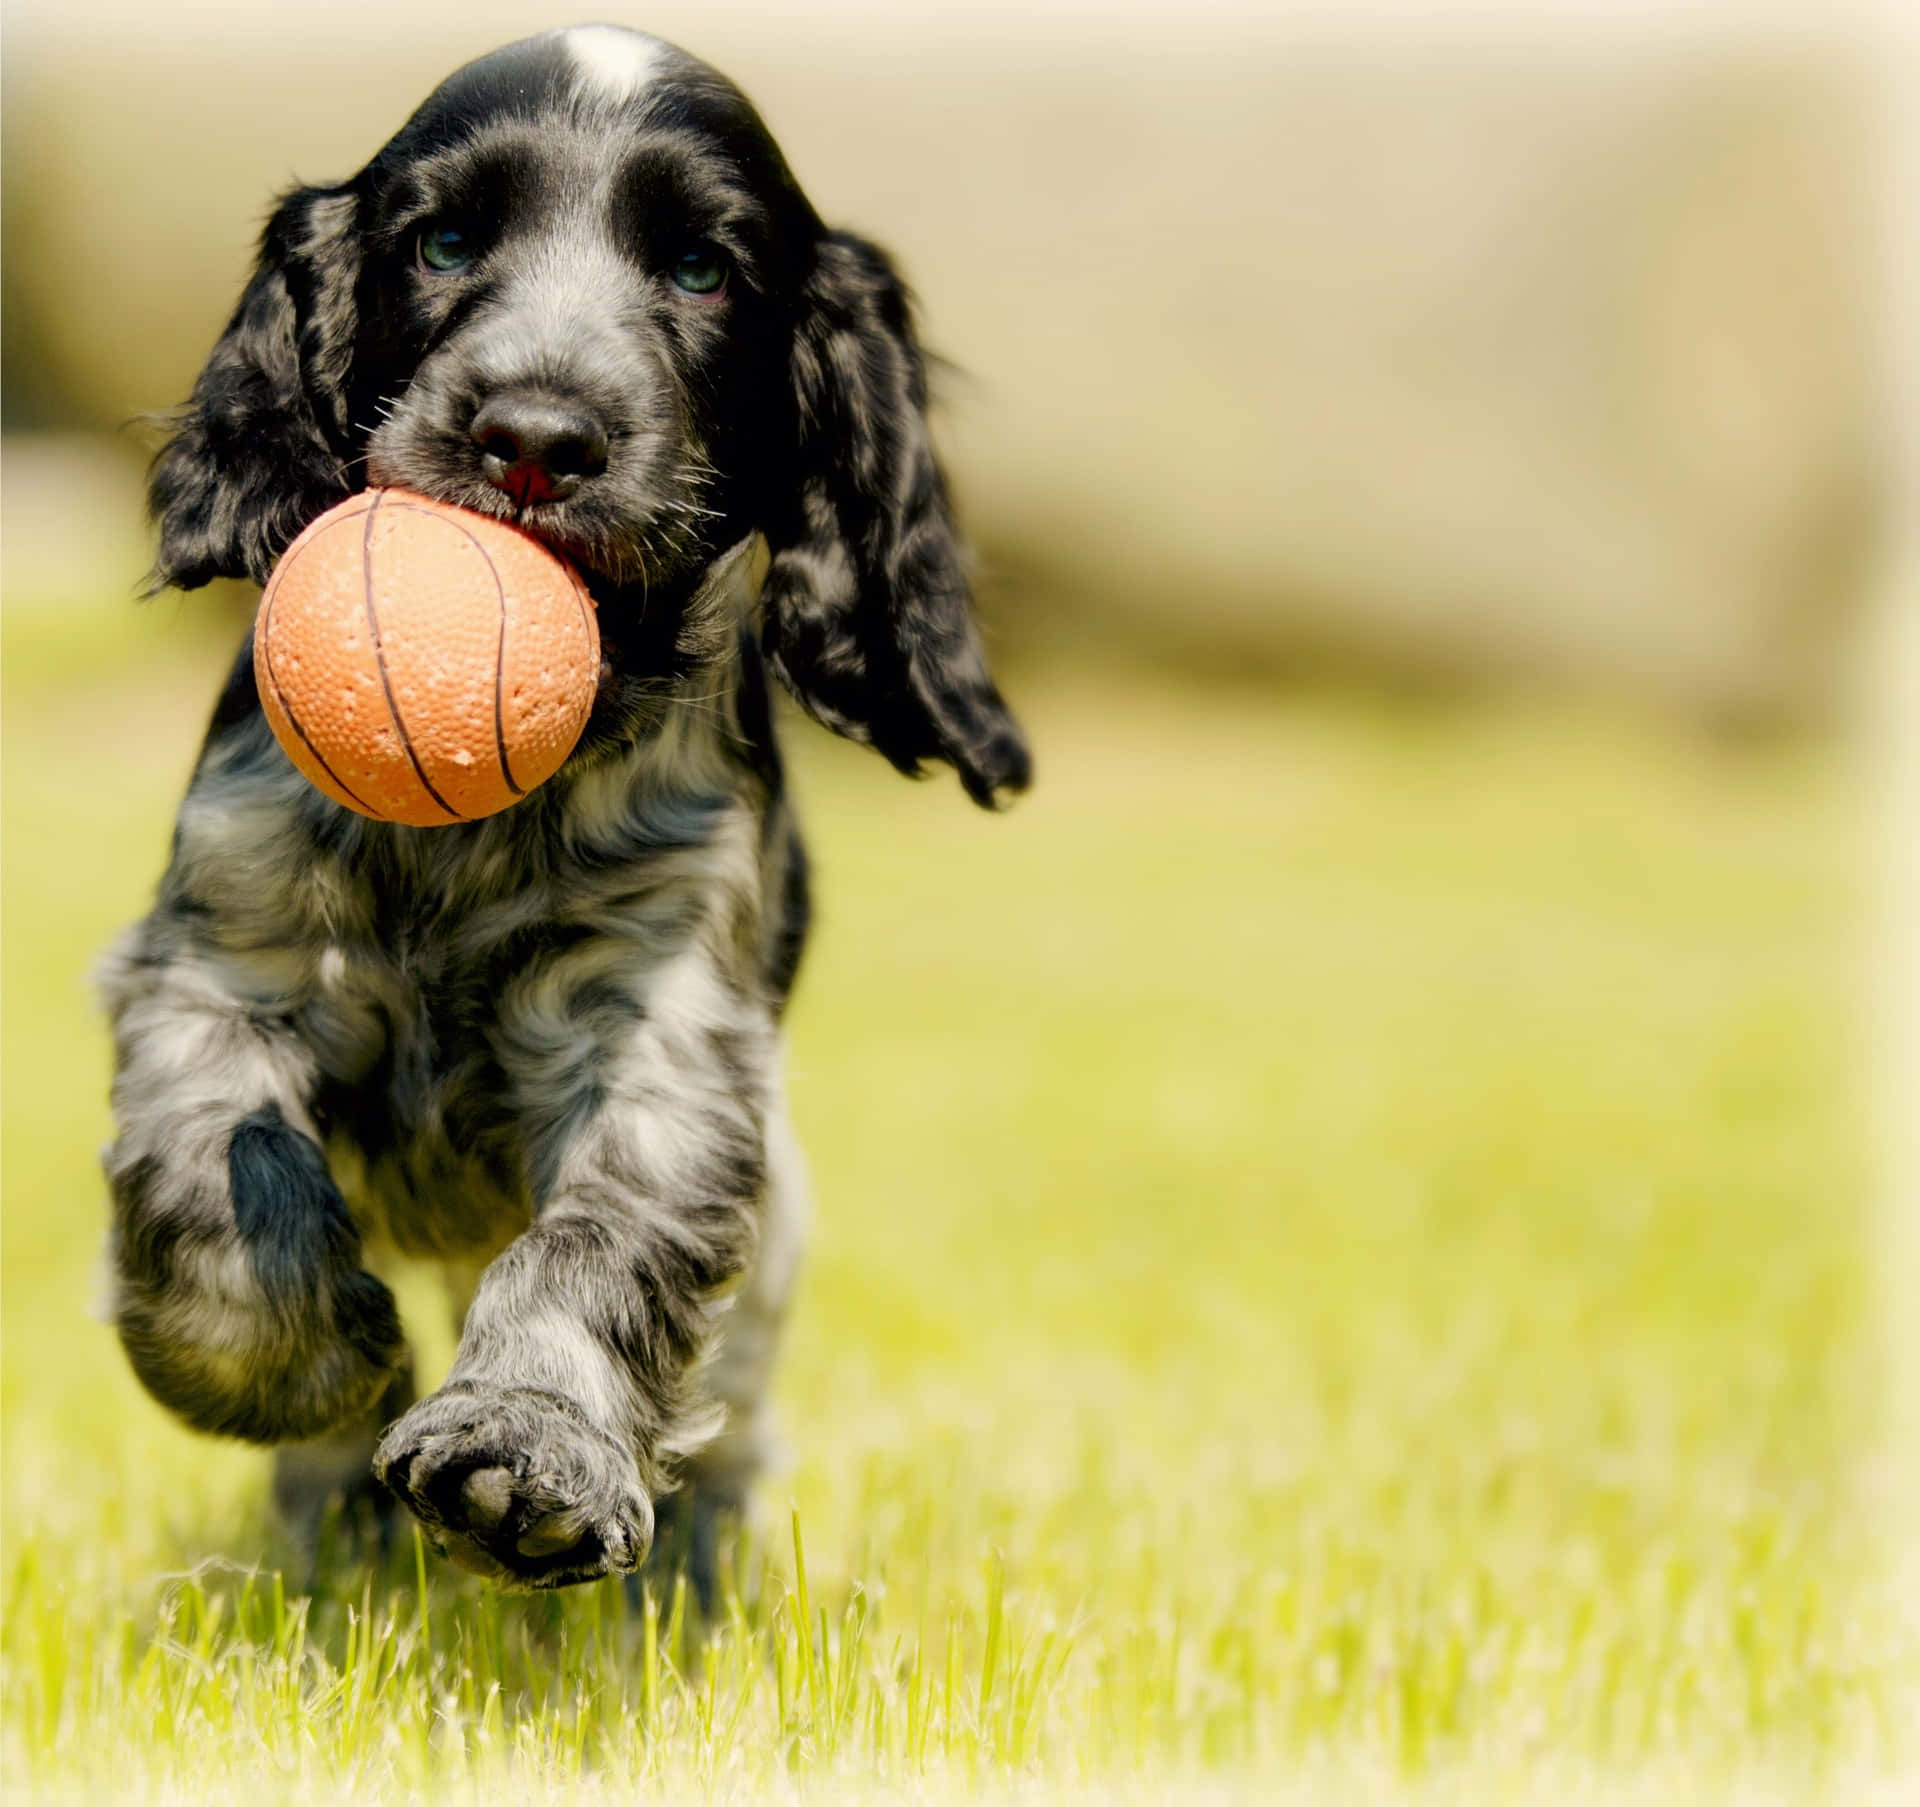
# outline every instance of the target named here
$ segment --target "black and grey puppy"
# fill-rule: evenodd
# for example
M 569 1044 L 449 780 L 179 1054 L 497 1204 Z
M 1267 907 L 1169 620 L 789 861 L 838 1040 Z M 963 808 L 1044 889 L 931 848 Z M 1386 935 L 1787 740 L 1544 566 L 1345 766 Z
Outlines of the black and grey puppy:
M 298 776 L 267 730 L 243 648 L 194 772 L 155 909 L 114 950 L 106 983 L 117 1043 L 111 1256 L 116 1324 L 136 1372 L 153 1395 L 200 1429 L 282 1445 L 277 1486 L 289 1510 L 371 1468 L 462 1566 L 528 1586 L 560 1586 L 636 1565 L 679 1466 L 701 1510 L 737 1502 L 765 1444 L 765 1386 L 805 1206 L 781 1108 L 779 1022 L 807 923 L 807 874 L 769 721 L 769 670 L 820 721 L 910 771 L 945 760 L 981 804 L 1027 783 L 1028 753 L 984 665 L 942 477 L 928 443 L 924 374 L 903 288 L 881 252 L 820 222 L 749 103 L 720 74 L 657 39 L 597 25 L 522 41 L 456 72 L 352 181 L 287 195 L 266 227 L 257 270 L 154 468 L 159 585 L 263 577 L 314 515 L 366 484 L 395 484 L 518 522 L 573 560 L 596 595 L 606 663 L 588 732 L 558 777 L 502 816 L 430 830 L 380 825 L 338 808 Z M 393 1298 L 362 1260 L 384 1244 L 446 1261 L 464 1317 L 446 1383 L 415 1404 Z

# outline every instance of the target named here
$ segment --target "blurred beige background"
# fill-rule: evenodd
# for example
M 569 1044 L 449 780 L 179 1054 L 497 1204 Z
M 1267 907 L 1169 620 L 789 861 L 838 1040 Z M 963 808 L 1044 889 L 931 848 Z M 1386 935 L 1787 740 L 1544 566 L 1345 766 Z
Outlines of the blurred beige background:
M 1008 653 L 1064 650 L 1260 674 L 1329 667 L 1430 678 L 1565 683 L 1625 692 L 1717 722 L 1820 717 L 1836 703 L 1877 515 L 1870 264 L 1872 55 L 1854 34 L 1807 24 L 1757 31 L 1743 13 L 1590 7 L 1482 16 L 1404 8 L 1301 14 L 1278 8 L 830 4 L 802 7 L 667 4 L 605 10 L 715 61 L 754 96 L 822 213 L 893 247 L 922 296 L 928 341 L 951 360 L 943 428 L 985 568 L 994 635 Z M 107 437 L 132 415 L 179 401 L 232 304 L 271 193 L 295 179 L 337 179 L 359 166 L 441 75 L 472 54 L 594 7 L 347 0 L 325 8 L 30 0 L 9 11 L 5 82 L 6 534 L 10 598 L 126 590 L 138 568 L 138 436 Z

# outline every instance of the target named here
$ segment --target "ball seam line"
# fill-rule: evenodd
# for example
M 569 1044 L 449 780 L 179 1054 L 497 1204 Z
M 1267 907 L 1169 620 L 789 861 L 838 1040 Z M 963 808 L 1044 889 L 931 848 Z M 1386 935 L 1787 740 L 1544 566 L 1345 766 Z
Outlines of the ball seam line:
M 381 492 L 375 490 L 372 503 L 366 511 L 363 538 L 363 577 L 367 619 L 383 690 L 399 740 L 420 783 L 432 800 L 454 821 L 464 822 L 469 819 L 447 803 L 429 779 L 411 741 L 392 690 L 374 600 L 372 546 L 373 525 L 381 503 Z
M 261 666 L 265 672 L 276 702 L 302 743 L 329 778 L 366 814 L 374 817 L 378 813 L 343 780 L 315 745 L 288 700 L 272 664 L 270 625 L 273 609 L 278 597 L 277 585 L 270 590 L 257 630 L 261 651 Z
M 508 613 L 503 579 L 486 546 L 465 524 L 439 511 L 411 507 L 406 502 L 392 504 L 398 509 L 418 513 L 452 527 L 464 535 L 483 559 L 495 581 L 501 612 L 501 619 L 496 662 L 494 712 L 497 755 L 505 783 L 517 798 L 525 798 L 527 790 L 518 784 L 511 771 L 504 734 L 503 705 L 504 660 Z
M 528 794 L 512 775 L 504 733 L 503 700 L 504 666 L 507 614 L 504 580 L 486 545 L 468 526 L 440 508 L 426 508 L 412 502 L 393 499 L 389 492 L 379 492 L 384 502 L 393 509 L 420 514 L 448 525 L 463 534 L 485 561 L 496 583 L 502 614 L 496 666 L 495 719 L 497 753 L 504 781 L 518 799 Z M 596 638 L 595 626 L 589 614 L 590 602 L 581 578 L 564 560 L 556 559 L 568 579 L 588 643 Z
M 475 539 L 474 543 L 480 550 L 494 576 L 499 594 L 501 615 L 496 657 L 494 693 L 494 719 L 497 753 L 504 782 L 516 797 L 524 798 L 526 792 L 517 782 L 511 770 L 504 732 L 504 666 L 508 620 L 508 611 L 503 581 L 491 558 Z

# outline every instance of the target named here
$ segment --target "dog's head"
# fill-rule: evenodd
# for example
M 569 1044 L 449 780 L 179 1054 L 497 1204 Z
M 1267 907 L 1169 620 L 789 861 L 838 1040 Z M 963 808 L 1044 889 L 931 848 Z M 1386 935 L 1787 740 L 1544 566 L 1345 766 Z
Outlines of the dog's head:
M 396 484 L 518 522 L 576 563 L 597 595 L 614 690 L 653 693 L 705 654 L 689 606 L 714 562 L 756 531 L 770 551 L 760 628 L 769 663 L 811 715 L 912 772 L 926 759 L 949 761 L 978 802 L 1025 785 L 1029 761 L 1019 732 L 987 672 L 971 616 L 963 556 L 927 430 L 925 373 L 902 284 L 878 249 L 820 223 L 751 105 L 727 80 L 685 53 L 644 35 L 596 25 L 542 35 L 489 55 L 452 75 L 364 170 L 342 186 L 294 190 L 269 220 L 255 274 L 154 469 L 151 495 L 161 535 L 155 582 L 189 588 L 221 575 L 263 581 L 283 548 L 312 517 L 367 483 Z

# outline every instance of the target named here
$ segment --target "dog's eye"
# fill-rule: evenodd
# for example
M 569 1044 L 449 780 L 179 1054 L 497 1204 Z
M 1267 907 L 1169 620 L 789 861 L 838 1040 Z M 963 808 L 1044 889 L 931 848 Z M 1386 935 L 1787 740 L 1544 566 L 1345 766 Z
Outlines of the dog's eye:
M 686 249 L 672 264 L 672 279 L 682 291 L 701 296 L 712 296 L 722 292 L 727 279 L 728 265 L 725 253 L 711 243 L 702 241 Z
M 418 240 L 418 257 L 423 266 L 435 272 L 446 273 L 465 268 L 472 260 L 473 252 L 469 236 L 456 227 L 431 224 L 420 232 Z

